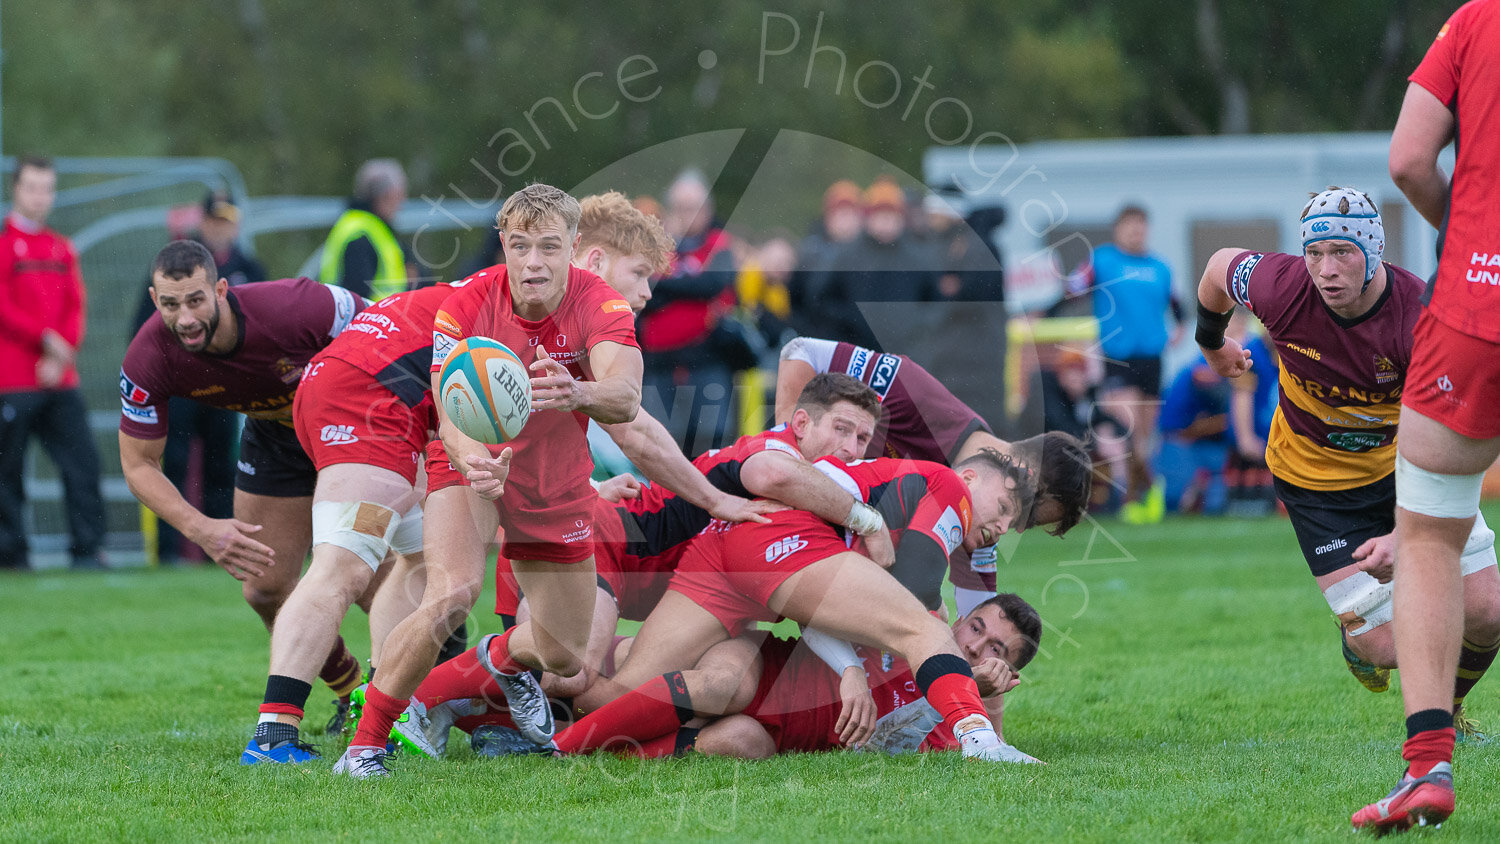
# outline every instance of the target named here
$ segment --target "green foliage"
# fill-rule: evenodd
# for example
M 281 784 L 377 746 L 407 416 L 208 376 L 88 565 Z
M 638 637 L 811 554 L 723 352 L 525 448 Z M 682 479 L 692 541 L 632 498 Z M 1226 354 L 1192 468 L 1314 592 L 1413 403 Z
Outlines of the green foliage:
M 235 763 L 252 727 L 265 669 L 266 635 L 228 577 L 216 569 L 0 576 L 0 610 L 6 645 L 0 660 L 0 793 L 11 810 L 0 816 L 0 839 L 438 839 L 907 840 L 1349 840 L 1348 813 L 1385 793 L 1399 771 L 1400 693 L 1371 695 L 1346 673 L 1333 624 L 1300 559 L 1288 524 L 1275 518 L 1261 521 L 1186 519 L 1140 528 L 1083 524 L 1062 541 L 1029 531 L 1000 571 L 1002 582 L 1037 604 L 1046 622 L 1043 650 L 1006 706 L 1006 739 L 1050 763 L 1043 768 L 967 764 L 949 754 L 887 759 L 837 753 L 747 763 L 698 758 L 657 762 L 615 758 L 480 760 L 455 733 L 449 760 L 401 760 L 391 782 L 354 783 L 329 776 L 330 759 L 291 769 L 243 768 Z M 1500 766 L 1493 744 L 1458 748 L 1459 813 L 1442 830 L 1443 841 L 1494 841 L 1500 833 L 1500 812 L 1491 795 Z M 1470 696 L 1474 717 L 1493 722 L 1500 708 L 1499 678 L 1489 677 Z M 309 706 L 310 723 L 326 718 L 328 693 L 318 685 Z M 343 631 L 357 654 L 366 649 L 357 611 Z M 471 631 L 495 630 L 484 596 Z

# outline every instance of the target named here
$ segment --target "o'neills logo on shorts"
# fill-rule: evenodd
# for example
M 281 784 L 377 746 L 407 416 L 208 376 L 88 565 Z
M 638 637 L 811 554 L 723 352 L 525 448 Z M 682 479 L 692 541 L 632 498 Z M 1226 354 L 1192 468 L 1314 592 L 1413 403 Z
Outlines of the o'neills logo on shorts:
M 1341 537 L 1332 542 L 1314 549 L 1315 555 L 1322 555 L 1335 550 L 1347 547 L 1347 541 Z
M 562 535 L 562 542 L 566 544 L 582 541 L 588 539 L 591 535 L 592 529 L 592 525 L 586 525 L 585 527 Z

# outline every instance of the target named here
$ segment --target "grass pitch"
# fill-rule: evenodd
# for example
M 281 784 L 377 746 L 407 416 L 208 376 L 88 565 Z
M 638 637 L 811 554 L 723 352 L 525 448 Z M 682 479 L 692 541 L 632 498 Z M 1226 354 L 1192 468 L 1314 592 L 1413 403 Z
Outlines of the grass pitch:
M 237 765 L 265 684 L 266 636 L 231 579 L 217 569 L 4 576 L 0 586 L 0 840 L 314 839 L 671 840 L 1350 840 L 1348 814 L 1395 783 L 1403 734 L 1399 692 L 1371 695 L 1347 674 L 1339 654 L 1335 627 L 1300 558 L 1286 521 L 1187 519 L 1150 527 L 1084 523 L 1061 542 L 1038 532 L 1024 536 L 1001 567 L 1000 582 L 1037 604 L 1047 624 L 1041 653 L 1007 703 L 1004 730 L 1008 741 L 1050 763 L 1046 767 L 968 764 L 950 754 L 887 758 L 838 753 L 746 763 L 704 758 L 650 762 L 617 758 L 481 760 L 455 734 L 447 761 L 401 759 L 391 781 L 362 783 L 330 777 L 331 756 L 311 765 L 272 769 Z M 1500 841 L 1499 741 L 1457 750 L 1459 813 L 1440 831 L 1419 833 L 1423 840 Z M 1499 671 L 1470 696 L 1470 712 L 1500 728 Z M 330 694 L 318 685 L 309 704 L 309 724 L 326 719 Z M 344 631 L 356 653 L 368 653 L 357 610 Z M 481 598 L 477 633 L 499 628 Z

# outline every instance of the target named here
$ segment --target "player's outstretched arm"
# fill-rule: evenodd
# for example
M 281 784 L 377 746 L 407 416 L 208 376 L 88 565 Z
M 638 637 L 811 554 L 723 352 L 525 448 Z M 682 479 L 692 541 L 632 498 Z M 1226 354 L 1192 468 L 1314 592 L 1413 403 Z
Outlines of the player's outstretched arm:
M 532 406 L 535 410 L 581 411 L 603 425 L 633 421 L 639 410 L 644 363 L 639 349 L 610 341 L 599 341 L 589 349 L 589 365 L 594 381 L 575 380 L 564 366 L 538 346 L 536 359 L 531 365 Z
M 166 439 L 142 440 L 120 432 L 119 437 L 122 469 L 129 488 L 139 501 L 197 545 L 232 576 L 243 581 L 252 576 L 263 576 L 266 568 L 274 564 L 274 550 L 251 537 L 262 528 L 234 519 L 212 519 L 190 505 L 159 467 Z
M 1250 369 L 1250 354 L 1234 338 L 1223 337 L 1223 329 L 1235 304 L 1225 287 L 1229 266 L 1235 256 L 1247 250 L 1239 248 L 1219 249 L 1210 259 L 1198 286 L 1199 325 L 1197 339 L 1204 356 L 1215 372 L 1224 377 L 1237 377 Z M 1209 315 L 1221 315 L 1222 324 L 1217 324 Z M 1222 342 L 1217 348 L 1212 348 L 1212 342 Z M 1209 337 L 1216 329 L 1217 337 Z
M 640 410 L 632 421 L 602 426 L 624 453 L 648 478 L 670 490 L 686 501 L 725 521 L 768 521 L 762 514 L 776 506 L 768 502 L 752 501 L 719 490 L 685 457 L 665 427 L 644 410 Z
M 1423 217 L 1435 228 L 1440 228 L 1448 203 L 1451 186 L 1449 177 L 1438 164 L 1439 155 L 1452 139 L 1454 131 L 1454 116 L 1438 98 L 1420 84 L 1410 83 L 1393 132 L 1389 156 L 1389 170 L 1393 181 Z
M 894 560 L 894 548 L 890 542 L 888 529 L 877 511 L 855 498 L 836 482 L 806 461 L 781 451 L 767 450 L 752 455 L 745 460 L 741 468 L 740 481 L 756 497 L 773 499 L 794 508 L 807 511 L 830 523 L 845 525 L 867 539 L 869 555 L 884 568 L 890 568 Z

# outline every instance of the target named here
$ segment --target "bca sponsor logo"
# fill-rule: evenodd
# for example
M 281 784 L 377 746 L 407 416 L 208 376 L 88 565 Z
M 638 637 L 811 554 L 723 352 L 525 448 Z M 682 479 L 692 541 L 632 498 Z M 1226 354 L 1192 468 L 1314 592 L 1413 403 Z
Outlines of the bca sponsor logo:
M 120 376 L 120 393 L 125 400 L 134 404 L 141 405 L 149 401 L 150 397 L 149 393 L 135 384 L 122 372 Z
M 882 354 L 876 359 L 870 381 L 870 385 L 883 401 L 892 386 L 901 363 L 899 356 L 888 354 Z
M 808 541 L 800 539 L 800 534 L 795 534 L 775 541 L 765 548 L 765 559 L 767 563 L 777 564 L 794 554 L 808 547 Z
M 320 439 L 324 444 L 333 445 L 342 445 L 357 442 L 359 438 L 353 432 L 353 425 L 338 425 L 330 424 L 323 427 L 320 433 Z
M 1247 257 L 1235 270 L 1231 283 L 1231 295 L 1238 302 L 1242 304 L 1248 304 L 1248 285 L 1250 277 L 1255 267 L 1265 255 L 1262 253 L 1257 253 Z

